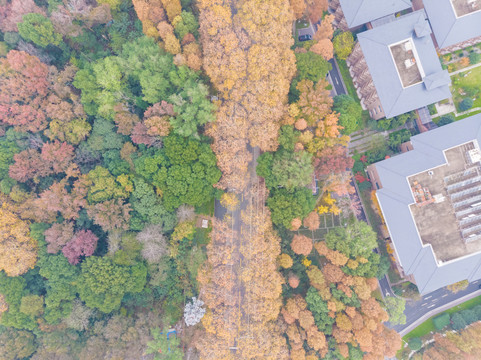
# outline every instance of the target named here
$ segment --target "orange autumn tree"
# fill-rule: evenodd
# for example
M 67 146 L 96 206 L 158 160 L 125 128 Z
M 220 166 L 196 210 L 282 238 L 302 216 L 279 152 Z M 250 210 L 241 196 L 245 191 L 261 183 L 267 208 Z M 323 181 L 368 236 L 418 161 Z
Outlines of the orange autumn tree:
M 244 190 L 247 166 L 251 158 L 247 150 L 247 144 L 258 146 L 263 150 L 276 150 L 279 122 L 284 114 L 290 82 L 295 70 L 295 58 L 290 48 L 292 44 L 291 27 L 291 14 L 288 2 L 284 0 L 266 1 L 251 0 L 240 2 L 235 17 L 229 4 L 218 1 L 200 1 L 200 32 L 203 49 L 203 66 L 219 93 L 221 102 L 216 123 L 206 132 L 214 138 L 213 149 L 218 158 L 218 165 L 224 174 L 218 186 L 235 188 L 238 192 Z
M 291 243 L 291 247 L 294 252 L 295 253 L 299 255 L 304 255 L 306 256 L 310 254 L 312 250 L 313 246 L 312 239 L 304 235 L 295 234 L 293 238 Z
M 366 359 L 381 360 L 384 356 L 393 357 L 401 345 L 400 336 L 393 330 L 386 328 L 382 323 L 388 320 L 388 315 L 377 300 L 372 296 L 372 292 L 377 286 L 377 280 L 358 276 L 351 276 L 344 272 L 342 266 L 349 266 L 351 260 L 339 251 L 329 249 L 324 241 L 316 243 L 314 247 L 321 258 L 320 263 L 324 264 L 321 269 L 311 264 L 307 270 L 310 286 L 305 298 L 300 295 L 288 298 L 281 312 L 288 327 L 286 332 L 291 350 L 291 358 L 305 358 L 307 353 L 305 348 L 318 351 L 323 358 L 329 351 L 338 351 L 345 356 L 354 356 L 352 352 Z M 291 269 L 287 274 L 289 280 L 293 274 Z

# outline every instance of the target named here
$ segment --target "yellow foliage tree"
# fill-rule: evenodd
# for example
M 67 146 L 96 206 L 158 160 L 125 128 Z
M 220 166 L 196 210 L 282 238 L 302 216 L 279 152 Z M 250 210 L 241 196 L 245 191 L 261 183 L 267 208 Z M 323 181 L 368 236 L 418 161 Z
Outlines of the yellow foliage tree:
M 236 211 L 239 205 L 239 200 L 235 193 L 231 192 L 228 192 L 223 194 L 220 201 L 221 205 L 225 207 L 226 209 L 230 211 Z
M 286 269 L 291 267 L 293 265 L 293 261 L 291 257 L 287 254 L 284 253 L 279 256 L 279 264 L 281 267 Z
M 181 5 L 180 0 L 161 0 L 164 8 L 167 14 L 167 16 L 170 22 L 173 22 L 176 17 L 177 16 L 181 14 L 182 9 Z
M 0 208 L 0 270 L 4 270 L 8 276 L 17 276 L 23 274 L 35 266 L 37 254 L 37 244 L 35 240 L 30 237 L 30 231 L 28 223 L 20 219 L 5 201 Z

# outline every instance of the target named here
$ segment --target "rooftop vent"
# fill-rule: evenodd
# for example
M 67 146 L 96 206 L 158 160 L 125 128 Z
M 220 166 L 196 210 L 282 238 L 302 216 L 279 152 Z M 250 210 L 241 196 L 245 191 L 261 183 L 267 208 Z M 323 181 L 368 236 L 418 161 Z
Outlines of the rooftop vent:
M 480 150 L 476 148 L 468 151 L 468 155 L 471 162 L 472 163 L 476 163 L 481 161 L 481 154 Z
M 414 27 L 414 31 L 417 37 L 420 38 L 430 35 L 432 31 L 431 32 L 431 28 L 428 22 L 424 19 L 423 19 L 416 23 Z
M 451 83 L 451 79 L 447 70 L 443 70 L 441 71 L 427 76 L 423 79 L 427 90 L 429 91 L 446 85 L 450 85 Z

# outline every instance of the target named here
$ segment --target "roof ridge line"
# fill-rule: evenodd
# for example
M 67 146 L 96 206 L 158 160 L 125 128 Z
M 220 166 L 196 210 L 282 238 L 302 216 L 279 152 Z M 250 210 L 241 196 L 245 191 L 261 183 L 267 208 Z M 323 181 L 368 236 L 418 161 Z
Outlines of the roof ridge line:
M 351 23 L 355 23 L 357 19 L 357 17 L 359 13 L 359 11 L 363 5 L 367 0 L 361 0 L 361 1 L 358 8 L 356 10 L 356 14 L 353 19 Z M 353 0 L 349 0 L 351 1 Z
M 436 267 L 435 269 L 432 273 L 428 280 L 426 282 L 424 286 L 421 290 L 420 293 L 426 288 L 427 284 L 429 284 L 434 275 L 439 267 L 438 267 L 436 263 Z
M 452 24 L 448 31 L 446 36 L 445 37 L 443 41 L 443 45 L 446 40 L 447 40 L 451 33 L 457 22 L 457 18 Z M 444 46 L 439 46 L 439 47 L 441 50 Z

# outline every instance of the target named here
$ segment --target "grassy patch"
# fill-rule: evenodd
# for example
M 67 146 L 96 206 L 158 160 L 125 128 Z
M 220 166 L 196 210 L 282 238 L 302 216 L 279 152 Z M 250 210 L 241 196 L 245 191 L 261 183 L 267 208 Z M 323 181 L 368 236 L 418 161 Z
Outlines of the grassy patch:
M 458 109 L 459 102 L 463 100 L 466 96 L 459 93 L 464 88 L 477 88 L 481 91 L 481 67 L 477 67 L 465 73 L 461 73 L 454 76 L 452 78 L 453 85 L 452 90 L 453 98 L 456 106 Z M 481 107 L 481 98 L 480 93 L 474 97 L 474 101 L 473 108 Z
M 456 117 L 456 121 L 459 120 L 475 115 L 481 113 L 481 110 L 478 110 L 464 115 L 462 115 L 458 117 Z
M 481 304 L 481 296 L 478 296 L 461 304 L 447 310 L 445 312 L 450 314 L 464 310 L 469 309 L 476 306 L 477 305 Z
M 296 20 L 295 27 L 296 25 L 296 29 L 301 29 L 310 27 L 309 26 L 309 22 L 307 20 L 303 19 L 298 19 L 300 20 Z
M 340 72 L 346 86 L 347 91 L 350 96 L 358 102 L 360 102 L 356 90 L 354 86 L 353 81 L 348 68 L 345 60 L 341 60 L 336 57 L 336 60 L 338 64 Z
M 416 337 L 422 337 L 432 332 L 436 331 L 432 318 L 431 318 L 427 320 L 403 337 L 403 340 L 407 342 L 410 339 Z
M 212 231 L 212 227 L 208 227 L 210 228 L 197 228 L 194 237 L 193 243 L 199 246 L 203 246 L 208 244 L 210 240 L 210 232 Z
M 477 305 L 481 304 L 481 296 L 478 296 L 461 304 L 451 308 L 432 317 L 421 324 L 403 337 L 403 340 L 407 342 L 410 338 L 417 337 L 422 337 L 427 335 L 431 332 L 435 332 L 436 330 L 434 326 L 433 318 L 441 315 L 445 313 L 452 314 L 464 310 L 473 308 Z
M 213 216 L 214 214 L 214 204 L 215 200 L 213 197 L 211 200 L 198 207 L 195 208 L 197 214 L 205 215 L 209 216 Z

